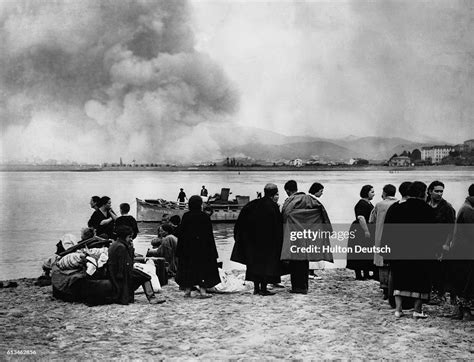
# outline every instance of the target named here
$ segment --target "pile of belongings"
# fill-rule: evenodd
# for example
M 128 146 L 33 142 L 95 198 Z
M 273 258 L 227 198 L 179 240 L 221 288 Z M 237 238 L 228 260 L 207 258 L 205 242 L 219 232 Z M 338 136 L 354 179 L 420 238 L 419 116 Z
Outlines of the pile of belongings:
M 112 286 L 108 280 L 106 266 L 108 258 L 108 247 L 112 241 L 95 236 L 91 238 L 75 243 L 74 236 L 70 234 L 65 234 L 57 245 L 57 251 L 55 255 L 47 259 L 43 265 L 43 269 L 46 275 L 51 274 L 51 283 L 53 287 L 53 296 L 64 301 L 86 301 L 99 298 L 106 299 L 108 295 L 112 295 Z
M 222 294 L 243 292 L 251 288 L 248 283 L 245 283 L 245 274 L 241 274 L 236 277 L 231 271 L 225 271 L 221 268 L 218 269 L 221 281 L 222 282 L 211 288 L 207 288 L 207 292 L 212 293 Z
M 51 274 L 50 278 L 53 290 L 53 297 L 70 302 L 83 302 L 89 305 L 95 305 L 112 303 L 111 297 L 115 294 L 107 272 L 108 248 L 112 241 L 95 236 L 89 239 L 80 241 L 76 245 L 73 234 L 65 234 L 57 245 L 57 254 L 44 261 L 43 268 L 46 274 Z M 155 292 L 161 291 L 161 286 L 157 276 L 155 264 L 153 260 L 144 260 L 143 263 L 135 263 L 134 267 L 149 275 L 150 275 L 153 288 Z

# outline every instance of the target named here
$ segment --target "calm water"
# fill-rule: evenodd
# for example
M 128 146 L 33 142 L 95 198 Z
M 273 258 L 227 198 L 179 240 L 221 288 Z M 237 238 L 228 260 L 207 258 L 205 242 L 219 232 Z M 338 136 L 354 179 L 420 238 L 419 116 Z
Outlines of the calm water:
M 221 187 L 230 187 L 232 195 L 249 195 L 252 200 L 268 181 L 276 183 L 280 190 L 280 203 L 284 202 L 283 184 L 290 179 L 298 181 L 299 189 L 306 192 L 315 180 L 326 186 L 321 199 L 333 223 L 350 223 L 354 217 L 353 208 L 358 199 L 361 185 L 372 184 L 377 192 L 373 203 L 380 201 L 382 187 L 389 182 L 397 186 L 405 180 L 420 180 L 428 183 L 436 179 L 443 181 L 446 186 L 444 197 L 458 210 L 466 196 L 468 187 L 474 180 L 472 171 L 408 171 L 397 173 L 382 171 L 295 172 L 181 172 L 10 172 L 0 172 L 0 280 L 23 277 L 35 277 L 40 275 L 42 262 L 56 251 L 55 245 L 64 233 L 71 233 L 79 237 L 81 228 L 85 226 L 92 212 L 88 204 L 92 195 L 109 195 L 112 199 L 112 207 L 118 212 L 120 203 L 127 202 L 132 206 L 131 214 L 135 216 L 136 208 L 135 198 L 160 198 L 176 200 L 180 187 L 184 188 L 188 196 L 199 193 L 201 186 L 205 184 L 211 195 L 220 191 Z M 228 262 L 233 243 L 232 225 L 216 225 L 214 229 L 220 257 L 226 267 L 237 268 L 242 266 Z M 145 253 L 156 230 L 156 224 L 141 224 L 141 233 L 135 241 L 136 252 Z

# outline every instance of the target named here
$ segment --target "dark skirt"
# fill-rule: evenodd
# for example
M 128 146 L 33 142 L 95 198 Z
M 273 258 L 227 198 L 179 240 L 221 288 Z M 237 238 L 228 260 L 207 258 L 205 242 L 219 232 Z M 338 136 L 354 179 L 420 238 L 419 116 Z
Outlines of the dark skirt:
M 374 271 L 376 267 L 373 263 L 373 254 L 363 253 L 356 253 L 355 246 L 368 247 L 374 247 L 374 241 L 373 237 L 374 235 L 373 224 L 368 224 L 369 230 L 371 234 L 371 238 L 366 238 L 363 229 L 357 221 L 354 221 L 351 225 L 349 232 L 355 234 L 355 238 L 349 238 L 348 243 L 348 248 L 351 248 L 352 252 L 347 252 L 347 263 L 346 268 L 354 270 L 370 270 Z
M 449 263 L 448 279 L 449 279 L 450 290 L 458 296 L 462 298 L 470 299 L 474 299 L 474 260 L 450 260 Z
M 194 258 L 186 258 L 182 257 L 178 259 L 178 268 L 175 280 L 182 288 L 190 288 L 197 285 L 206 288 L 211 288 L 220 283 L 221 282 L 219 274 L 217 260 L 215 259 L 201 260 Z
M 392 261 L 390 267 L 392 274 L 394 295 L 398 295 L 416 298 L 427 299 L 429 298 L 429 294 L 431 290 L 431 276 L 432 262 L 428 260 L 403 260 L 399 261 Z

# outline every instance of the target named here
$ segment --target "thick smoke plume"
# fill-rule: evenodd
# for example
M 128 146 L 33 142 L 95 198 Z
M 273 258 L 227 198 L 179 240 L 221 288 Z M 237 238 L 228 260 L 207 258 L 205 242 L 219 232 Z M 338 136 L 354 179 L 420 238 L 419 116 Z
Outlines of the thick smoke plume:
M 128 162 L 184 162 L 219 158 L 219 148 L 209 135 L 209 125 L 225 122 L 236 109 L 238 96 L 220 67 L 207 56 L 194 50 L 194 39 L 186 1 L 125 1 L 111 0 L 51 1 L 24 0 L 0 3 L 0 84 L 1 160 L 50 159 L 96 162 L 115 161 L 121 156 Z

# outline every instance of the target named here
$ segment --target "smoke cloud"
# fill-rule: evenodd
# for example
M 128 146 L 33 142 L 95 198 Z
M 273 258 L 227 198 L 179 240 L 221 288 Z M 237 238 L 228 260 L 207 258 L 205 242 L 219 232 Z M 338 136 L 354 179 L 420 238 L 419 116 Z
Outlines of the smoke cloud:
M 120 157 L 129 162 L 134 159 L 138 162 L 183 162 L 221 158 L 218 146 L 209 134 L 209 127 L 227 122 L 238 107 L 238 94 L 220 66 L 206 54 L 196 51 L 187 1 L 122 1 L 112 0 L 50 1 L 22 0 L 0 3 L 0 110 L 1 137 L 0 159 L 4 161 L 15 159 L 20 160 L 37 158 L 94 162 L 115 161 Z
M 368 0 L 308 1 L 236 1 L 226 2 L 193 0 L 200 29 L 196 33 L 199 48 L 224 65 L 227 72 L 237 83 L 242 95 L 239 116 L 240 123 L 251 126 L 258 120 L 260 127 L 289 135 L 308 135 L 318 137 L 340 138 L 350 135 L 365 136 L 398 137 L 421 140 L 432 138 L 446 142 L 461 142 L 474 136 L 472 95 L 474 91 L 474 39 L 473 35 L 474 15 L 474 2 L 463 0 L 438 0 L 426 1 L 394 0 L 374 1 Z

